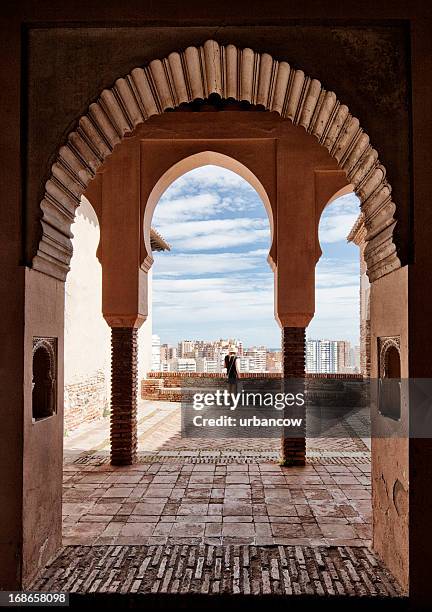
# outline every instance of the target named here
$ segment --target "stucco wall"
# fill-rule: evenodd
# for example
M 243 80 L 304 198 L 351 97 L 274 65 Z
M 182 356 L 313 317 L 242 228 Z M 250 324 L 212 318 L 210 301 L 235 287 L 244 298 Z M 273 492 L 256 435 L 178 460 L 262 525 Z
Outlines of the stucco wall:
M 373 515 L 373 546 L 390 570 L 404 587 L 408 587 L 409 572 L 408 545 L 408 529 L 409 525 L 408 506 L 409 476 L 409 441 L 404 434 L 390 436 L 380 434 L 372 436 L 372 493 Z M 372 283 L 371 288 L 371 379 L 378 377 L 378 339 L 384 337 L 399 337 L 401 350 L 401 378 L 408 378 L 408 305 L 407 301 L 408 267 L 404 267 Z M 400 427 L 403 433 L 408 416 L 406 406 L 402 411 L 400 423 L 396 423 L 384 416 L 372 413 L 372 419 L 377 419 L 376 424 L 379 428 Z
M 31 578 L 48 560 L 61 545 L 61 506 L 63 431 L 63 397 L 59 392 L 63 387 L 63 321 L 64 301 L 63 286 L 61 282 L 32 270 L 26 270 L 26 318 L 24 348 L 24 401 L 23 488 L 27 493 L 23 495 L 22 575 L 25 587 Z M 35 337 L 55 338 L 57 344 L 56 377 L 56 411 L 52 416 L 36 421 L 32 418 L 33 344 Z
M 152 358 L 151 354 L 152 348 L 152 276 L 153 272 L 151 268 L 148 273 L 148 315 L 146 320 L 139 329 L 138 334 L 138 381 L 145 379 L 147 375 L 147 373 L 151 371 L 151 362 Z
M 89 201 L 83 196 L 72 229 L 74 235 L 73 242 L 74 252 L 65 287 L 65 395 L 64 400 L 65 430 L 72 429 L 82 422 L 102 417 L 109 407 L 111 368 L 111 352 L 110 329 L 102 315 L 102 268 L 96 256 L 100 234 L 98 219 Z M 140 328 L 138 337 L 139 349 L 139 378 L 145 378 L 146 374 L 151 368 L 151 307 L 148 319 Z M 151 270 L 149 276 L 149 302 L 151 305 Z
M 110 329 L 102 315 L 102 268 L 96 256 L 100 233 L 98 219 L 89 201 L 83 197 L 72 228 L 74 253 L 71 262 L 71 267 L 65 287 L 65 430 L 70 429 L 83 421 L 101 417 L 108 406 L 110 375 Z

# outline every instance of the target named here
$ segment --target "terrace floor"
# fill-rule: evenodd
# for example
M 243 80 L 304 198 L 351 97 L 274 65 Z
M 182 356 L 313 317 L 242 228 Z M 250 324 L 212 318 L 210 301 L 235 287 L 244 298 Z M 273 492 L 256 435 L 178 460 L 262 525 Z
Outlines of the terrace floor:
M 111 466 L 108 461 L 108 419 L 81 427 L 65 439 L 64 495 L 63 500 L 64 526 L 64 544 L 79 545 L 175 544 L 332 545 L 367 546 L 371 537 L 370 468 L 368 448 L 361 441 L 347 438 L 320 440 L 321 449 L 314 448 L 308 465 L 301 467 L 282 467 L 276 462 L 279 441 L 266 439 L 218 440 L 181 439 L 180 434 L 180 410 L 178 405 L 143 402 L 140 408 L 139 425 L 139 460 L 137 464 L 122 468 Z
M 286 596 L 307 606 L 318 602 L 322 609 L 347 609 L 345 596 L 349 596 L 351 610 L 377 605 L 382 609 L 405 609 L 406 600 L 395 581 L 371 551 L 370 456 L 364 441 L 347 436 L 309 441 L 307 466 L 301 467 L 281 467 L 278 463 L 279 440 L 216 440 L 182 439 L 180 433 L 180 408 L 177 404 L 141 402 L 139 409 L 139 444 L 138 461 L 134 466 L 112 467 L 109 463 L 109 419 L 83 425 L 65 437 L 63 547 L 32 584 L 34 590 L 71 592 L 71 607 L 92 608 L 97 601 L 107 609 L 129 606 L 153 605 L 158 609 L 178 610 L 180 604 L 190 609 L 220 609 L 220 605 L 230 605 L 230 597 L 235 597 L 236 609 L 262 609 L 262 597 L 270 596 L 274 609 L 286 609 Z

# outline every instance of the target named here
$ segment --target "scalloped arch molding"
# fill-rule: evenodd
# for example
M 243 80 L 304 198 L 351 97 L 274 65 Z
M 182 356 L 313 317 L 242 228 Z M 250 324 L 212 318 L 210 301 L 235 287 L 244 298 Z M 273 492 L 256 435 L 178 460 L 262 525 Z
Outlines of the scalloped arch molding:
M 360 200 L 366 231 L 365 255 L 369 277 L 372 281 L 400 267 L 393 236 L 395 206 L 391 197 L 391 187 L 386 179 L 386 172 L 360 123 L 331 91 L 326 91 L 318 80 L 308 77 L 300 70 L 293 69 L 287 62 L 275 60 L 267 53 L 256 53 L 249 48 L 241 49 L 233 45 L 222 46 L 210 39 L 199 47 L 190 47 L 182 52 L 173 52 L 165 59 L 152 61 L 148 66 L 135 68 L 129 75 L 116 81 L 112 89 L 103 90 L 98 100 L 90 105 L 88 113 L 80 118 L 76 129 L 69 134 L 66 144 L 60 148 L 45 187 L 45 194 L 40 204 L 42 211 L 42 235 L 33 263 L 34 268 L 62 280 L 66 278 L 72 253 L 71 226 L 82 194 L 100 166 L 126 134 L 150 117 L 193 100 L 206 98 L 212 94 L 260 105 L 302 127 L 317 138 L 345 172 Z

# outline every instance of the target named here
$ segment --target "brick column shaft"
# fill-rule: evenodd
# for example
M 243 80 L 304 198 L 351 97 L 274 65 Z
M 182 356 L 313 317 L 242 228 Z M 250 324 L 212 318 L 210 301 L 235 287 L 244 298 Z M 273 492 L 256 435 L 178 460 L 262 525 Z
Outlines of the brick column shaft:
M 137 389 L 138 375 L 137 368 L 138 354 L 137 335 L 139 331 L 135 328 L 123 327 L 111 329 L 111 420 L 110 424 L 111 450 L 111 464 L 116 465 L 128 465 L 134 463 L 136 459 L 137 443 Z
M 301 327 L 282 327 L 282 349 L 283 371 L 284 379 L 294 378 L 301 379 L 305 379 L 305 328 Z M 281 450 L 282 460 L 293 465 L 304 465 L 306 460 L 306 413 L 304 408 L 295 407 L 294 411 L 286 410 L 286 416 L 302 417 L 304 426 L 303 429 L 303 436 L 299 437 L 287 437 L 283 436 L 281 442 Z

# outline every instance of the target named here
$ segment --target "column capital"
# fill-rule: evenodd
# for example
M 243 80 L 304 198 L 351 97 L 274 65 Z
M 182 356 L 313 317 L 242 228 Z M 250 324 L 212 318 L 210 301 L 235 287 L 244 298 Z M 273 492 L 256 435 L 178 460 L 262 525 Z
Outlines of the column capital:
M 301 327 L 306 328 L 312 319 L 315 313 L 282 313 L 276 312 L 275 316 L 278 323 L 281 328 L 288 327 Z
M 104 318 L 108 325 L 112 328 L 140 328 L 147 318 L 147 315 L 135 314 L 103 314 Z

